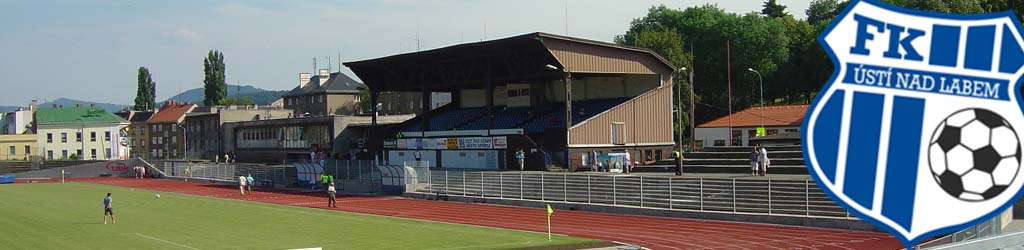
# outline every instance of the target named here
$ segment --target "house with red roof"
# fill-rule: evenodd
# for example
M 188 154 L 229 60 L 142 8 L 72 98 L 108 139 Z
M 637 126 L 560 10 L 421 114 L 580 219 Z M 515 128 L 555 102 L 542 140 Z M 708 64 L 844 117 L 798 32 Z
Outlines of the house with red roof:
M 147 159 L 184 159 L 186 150 L 185 143 L 187 136 L 184 125 L 186 115 L 197 107 L 197 105 L 188 103 L 180 103 L 173 101 L 167 101 L 163 106 L 146 121 L 147 136 L 146 141 L 149 151 L 137 156 Z
M 810 105 L 777 105 L 775 106 L 753 107 L 699 125 L 695 128 L 694 135 L 696 144 L 703 147 L 720 146 L 752 146 L 750 139 L 757 137 L 757 128 L 763 126 L 767 136 L 783 133 L 790 133 L 799 132 L 804 117 Z

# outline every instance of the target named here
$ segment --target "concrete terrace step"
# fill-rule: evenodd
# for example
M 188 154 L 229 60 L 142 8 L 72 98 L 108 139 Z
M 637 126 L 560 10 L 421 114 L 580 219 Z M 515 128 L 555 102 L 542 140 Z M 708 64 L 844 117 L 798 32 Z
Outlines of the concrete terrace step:
M 683 165 L 683 172 L 688 173 L 718 173 L 741 174 L 750 174 L 750 165 Z M 769 168 L 769 174 L 797 174 L 804 175 L 809 174 L 805 165 L 774 165 Z M 649 165 L 645 166 L 638 166 L 633 168 L 633 172 L 640 173 L 671 173 L 675 171 L 673 165 Z
M 748 165 L 749 167 L 750 163 L 749 159 L 685 159 L 684 157 L 683 165 Z M 804 158 L 771 158 L 770 161 L 772 165 L 804 165 Z
M 701 150 L 701 152 L 750 152 L 752 149 L 752 147 L 746 146 L 737 146 L 733 147 L 706 147 Z M 778 147 L 765 147 L 769 152 L 778 151 L 802 151 L 802 146 L 780 146 Z
M 745 152 L 688 152 L 683 154 L 684 159 L 748 159 L 750 155 L 749 151 Z M 769 151 L 769 156 L 773 158 L 803 158 L 803 151 Z

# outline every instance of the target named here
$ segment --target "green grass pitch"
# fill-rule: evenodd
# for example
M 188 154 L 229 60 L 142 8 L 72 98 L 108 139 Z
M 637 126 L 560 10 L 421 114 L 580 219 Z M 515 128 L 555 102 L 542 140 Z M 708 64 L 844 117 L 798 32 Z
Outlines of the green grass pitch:
M 155 198 L 155 191 L 81 183 L 0 185 L 0 249 L 287 249 L 305 248 L 342 249 L 507 249 L 591 243 L 595 240 L 556 236 L 549 244 L 546 234 L 430 222 L 325 210 L 166 193 L 160 193 L 161 198 Z M 118 224 L 102 224 L 102 199 L 107 192 L 112 192 L 114 210 L 118 220 Z

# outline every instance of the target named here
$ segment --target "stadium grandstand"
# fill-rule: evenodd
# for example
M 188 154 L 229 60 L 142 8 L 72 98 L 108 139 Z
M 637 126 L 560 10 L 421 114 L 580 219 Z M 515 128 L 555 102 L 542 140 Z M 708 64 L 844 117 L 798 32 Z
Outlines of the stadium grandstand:
M 422 93 L 425 107 L 429 107 L 431 92 L 452 92 L 450 104 L 428 111 L 388 131 L 378 130 L 369 145 L 372 150 L 379 150 L 386 161 L 393 164 L 420 159 L 436 167 L 459 169 L 519 169 L 516 152 L 524 150 L 526 171 L 583 166 L 592 161 L 591 154 L 630 154 L 632 161 L 642 164 L 670 157 L 673 144 L 672 117 L 672 80 L 677 68 L 651 50 L 591 40 L 544 33 L 530 33 L 502 39 L 462 44 L 425 51 L 345 63 L 369 88 L 373 104 L 382 92 L 411 91 Z

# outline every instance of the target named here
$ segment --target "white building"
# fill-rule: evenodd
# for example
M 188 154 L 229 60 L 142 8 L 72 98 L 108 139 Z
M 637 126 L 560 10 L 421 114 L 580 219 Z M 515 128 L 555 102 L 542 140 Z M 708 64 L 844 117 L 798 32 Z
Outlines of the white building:
M 39 155 L 47 160 L 70 159 L 76 155 L 78 159 L 92 160 L 128 159 L 130 150 L 130 138 L 122 138 L 122 130 L 131 124 L 129 122 L 100 108 L 75 106 L 77 107 L 63 107 L 41 108 L 36 111 L 37 138 Z
M 35 108 L 36 102 L 33 100 L 30 104 L 28 111 L 20 109 L 18 110 L 5 113 L 0 113 L 0 134 L 28 134 L 32 133 L 31 126 L 33 123 L 33 112 Z
M 726 146 L 752 146 L 749 139 L 756 138 L 758 127 L 765 126 L 765 135 L 773 135 L 781 133 L 799 132 L 804 116 L 807 111 L 808 105 L 780 105 L 778 106 L 752 107 L 735 113 L 729 116 L 722 117 L 699 125 L 695 128 L 694 135 L 696 143 L 699 147 Z M 732 136 L 730 141 L 730 127 Z

